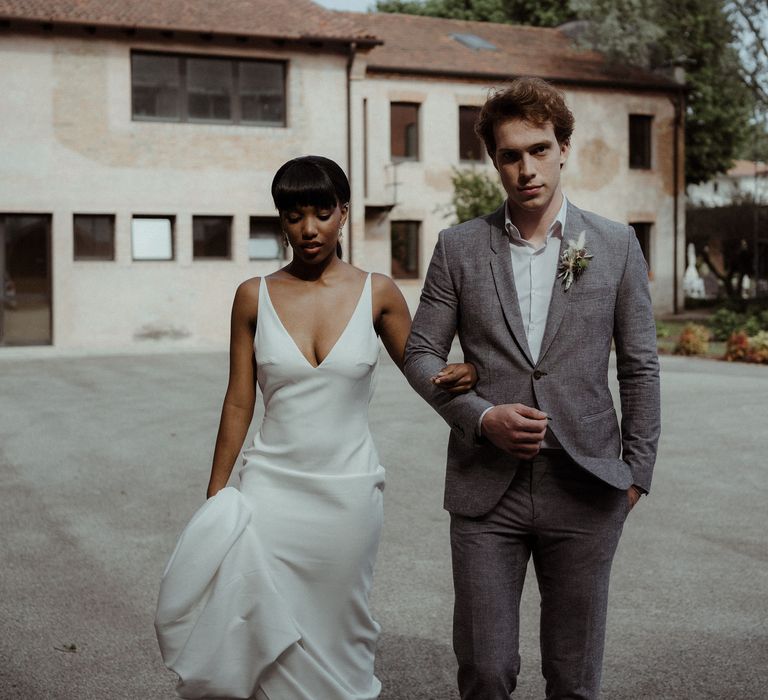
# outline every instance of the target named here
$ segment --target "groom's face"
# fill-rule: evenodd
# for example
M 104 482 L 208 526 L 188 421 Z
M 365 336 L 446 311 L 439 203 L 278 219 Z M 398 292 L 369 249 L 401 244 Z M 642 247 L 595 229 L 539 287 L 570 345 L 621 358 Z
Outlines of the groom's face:
M 493 160 L 508 198 L 510 206 L 529 212 L 544 211 L 560 191 L 560 179 L 561 169 L 566 162 L 569 150 L 569 143 L 558 144 L 552 123 L 547 122 L 540 126 L 518 118 L 513 118 L 495 125 L 494 130 L 496 149 Z

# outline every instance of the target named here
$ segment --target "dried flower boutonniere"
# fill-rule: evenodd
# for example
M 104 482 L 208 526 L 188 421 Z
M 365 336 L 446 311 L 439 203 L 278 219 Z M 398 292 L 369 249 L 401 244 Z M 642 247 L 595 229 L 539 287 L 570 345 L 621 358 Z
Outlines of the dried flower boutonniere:
M 566 250 L 562 253 L 560 261 L 558 277 L 563 281 L 565 291 L 567 291 L 574 282 L 588 266 L 593 255 L 588 252 L 584 246 L 585 242 L 586 232 L 582 231 L 576 241 L 572 240 L 568 241 Z

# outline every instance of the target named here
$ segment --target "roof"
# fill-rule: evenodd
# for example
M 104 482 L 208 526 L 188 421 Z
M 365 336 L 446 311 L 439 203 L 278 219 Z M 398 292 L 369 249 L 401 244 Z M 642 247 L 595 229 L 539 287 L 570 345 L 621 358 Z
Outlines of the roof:
M 726 174 L 729 177 L 745 177 L 764 176 L 768 175 L 768 164 L 762 162 L 758 162 L 747 160 L 736 160 L 732 168 L 729 169 Z
M 339 13 L 328 10 L 308 0 L 171 0 L 0 0 L 0 19 L 127 29 L 144 29 L 301 40 L 330 40 L 368 44 L 377 43 L 352 13 Z
M 586 84 L 607 84 L 635 89 L 681 90 L 682 86 L 673 80 L 645 70 L 611 62 L 600 52 L 578 49 L 563 31 L 556 29 L 385 13 L 338 13 L 349 17 L 353 16 L 374 35 L 384 41 L 368 54 L 368 71 L 495 78 L 502 79 L 523 75 L 533 75 L 561 83 Z M 472 48 L 464 41 L 451 35 L 472 35 L 495 46 L 496 50 Z

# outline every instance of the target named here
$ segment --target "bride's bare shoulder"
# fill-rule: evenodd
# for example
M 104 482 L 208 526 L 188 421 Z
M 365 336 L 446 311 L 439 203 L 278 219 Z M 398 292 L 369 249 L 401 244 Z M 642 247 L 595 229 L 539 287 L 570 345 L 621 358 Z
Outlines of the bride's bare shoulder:
M 233 311 L 244 313 L 249 316 L 255 316 L 258 309 L 259 292 L 260 286 L 263 282 L 261 277 L 254 277 L 241 282 L 235 293 L 233 304 Z
M 374 273 L 371 273 L 371 284 L 372 294 L 375 305 L 384 309 L 388 309 L 394 307 L 400 307 L 404 303 L 404 298 L 400 289 L 390 276 L 380 273 Z

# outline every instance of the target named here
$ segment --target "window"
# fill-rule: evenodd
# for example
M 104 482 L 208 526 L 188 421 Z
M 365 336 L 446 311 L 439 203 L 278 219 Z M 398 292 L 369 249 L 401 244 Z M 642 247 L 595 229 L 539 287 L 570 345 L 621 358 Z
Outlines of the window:
M 248 248 L 250 260 L 269 260 L 282 259 L 284 255 L 283 240 L 279 217 L 250 217 L 250 232 Z
M 174 218 L 167 216 L 135 216 L 132 221 L 132 247 L 134 260 L 173 260 L 174 256 L 173 235 Z
M 480 112 L 480 108 L 471 106 L 459 106 L 459 157 L 461 161 L 467 161 L 480 162 L 484 160 L 484 145 L 474 132 L 474 125 Z
M 187 91 L 188 117 L 190 121 L 232 121 L 233 91 L 233 66 L 231 60 L 204 58 L 186 58 L 187 79 L 186 83 Z
M 497 51 L 498 47 L 492 43 L 474 34 L 468 33 L 452 33 L 450 36 L 455 40 L 468 48 L 478 51 L 482 50 L 491 51 Z
M 177 121 L 181 120 L 181 58 L 168 55 L 163 56 L 133 53 L 131 58 L 132 68 L 132 106 L 134 118 L 150 118 Z
M 285 78 L 286 66 L 285 62 L 201 56 L 184 56 L 135 52 L 131 55 L 132 73 L 132 113 L 135 120 L 231 123 L 276 126 L 285 126 Z
M 398 221 L 391 223 L 391 272 L 393 277 L 399 279 L 417 279 L 419 275 L 419 235 L 420 223 L 415 221 Z
M 419 156 L 418 121 L 419 105 L 411 103 L 391 103 L 391 155 L 393 159 L 399 159 L 418 160 Z
M 629 117 L 629 164 L 631 169 L 651 169 L 652 147 L 652 116 L 632 114 Z
M 114 260 L 114 239 L 115 219 L 114 215 L 82 215 L 74 214 L 73 222 L 74 260 Z
M 638 222 L 634 223 L 630 223 L 634 230 L 647 264 L 650 271 L 651 263 L 650 255 L 651 251 L 651 234 L 652 224 L 647 222 Z
M 231 237 L 232 217 L 226 216 L 193 216 L 193 259 L 204 259 L 208 258 L 219 259 L 231 259 Z

